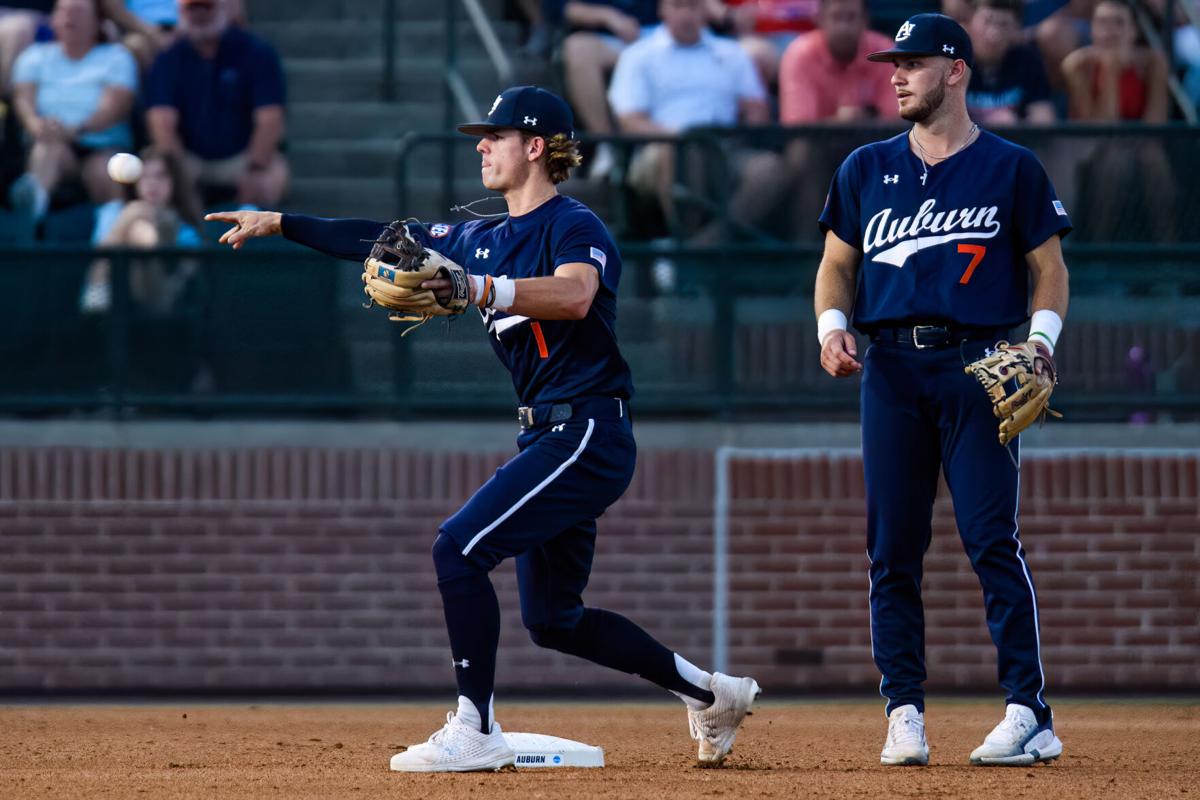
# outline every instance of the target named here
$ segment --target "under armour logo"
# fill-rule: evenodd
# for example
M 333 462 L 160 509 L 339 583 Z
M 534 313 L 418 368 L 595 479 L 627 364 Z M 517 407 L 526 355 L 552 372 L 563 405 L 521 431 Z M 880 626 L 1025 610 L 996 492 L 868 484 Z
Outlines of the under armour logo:
M 883 175 L 883 184 L 898 184 L 899 178 L 898 174 L 891 175 Z
M 469 667 L 469 660 L 465 658 L 459 661 L 452 660 L 452 666 L 457 667 L 461 667 L 465 669 Z
M 495 99 L 488 113 L 489 117 L 490 116 L 495 113 L 502 100 L 502 95 L 498 95 Z
M 535 126 L 538 124 L 536 117 L 524 116 L 523 121 L 524 125 Z
M 489 257 L 490 249 L 486 248 L 477 248 L 475 252 L 475 257 L 481 259 L 486 259 Z
M 899 29 L 895 37 L 895 41 L 904 41 L 910 36 L 915 27 L 912 23 L 906 21 Z
M 559 424 L 552 427 L 552 432 L 562 432 L 565 428 L 565 424 Z
M 943 45 L 943 52 L 949 54 L 954 54 L 955 50 L 954 46 L 947 45 Z

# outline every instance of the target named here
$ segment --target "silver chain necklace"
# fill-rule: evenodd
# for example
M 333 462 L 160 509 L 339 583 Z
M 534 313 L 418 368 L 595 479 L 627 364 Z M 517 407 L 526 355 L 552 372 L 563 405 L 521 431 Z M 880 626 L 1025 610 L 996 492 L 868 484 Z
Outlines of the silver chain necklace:
M 915 133 L 915 125 L 910 131 L 910 136 L 921 154 L 921 161 L 923 172 L 921 179 L 922 186 L 926 185 L 929 170 L 927 160 L 942 161 L 946 160 L 958 153 L 967 146 L 978 132 L 979 128 L 977 123 L 973 123 L 962 143 L 952 152 L 944 156 L 939 157 L 931 156 L 925 151 Z

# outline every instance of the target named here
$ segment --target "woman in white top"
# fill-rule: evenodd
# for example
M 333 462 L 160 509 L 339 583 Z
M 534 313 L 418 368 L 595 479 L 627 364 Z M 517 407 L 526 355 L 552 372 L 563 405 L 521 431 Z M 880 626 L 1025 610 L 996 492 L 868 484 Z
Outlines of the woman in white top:
M 116 151 L 129 149 L 133 141 L 129 120 L 137 83 L 137 69 L 133 58 L 122 45 L 103 43 L 100 31 L 102 15 L 99 0 L 57 0 L 50 20 L 57 41 L 31 45 L 17 59 L 13 73 L 15 110 L 32 143 L 27 164 L 27 173 L 15 182 L 11 191 L 14 207 L 25 208 L 37 219 L 45 213 L 51 192 L 64 180 L 80 177 L 93 202 L 102 203 L 118 197 L 117 187 L 106 175 L 106 161 Z

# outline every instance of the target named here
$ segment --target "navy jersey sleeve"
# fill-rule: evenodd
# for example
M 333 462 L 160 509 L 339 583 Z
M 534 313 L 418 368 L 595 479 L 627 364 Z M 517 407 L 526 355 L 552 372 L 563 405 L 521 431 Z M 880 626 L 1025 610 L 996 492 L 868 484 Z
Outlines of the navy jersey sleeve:
M 386 227 L 386 223 L 364 219 L 331 219 L 292 214 L 283 214 L 281 220 L 282 235 L 292 241 L 336 258 L 359 261 L 365 260 L 375 242 Z
M 286 97 L 285 84 L 281 61 L 276 51 L 267 42 L 257 41 L 254 60 L 255 68 L 251 90 L 251 103 L 254 108 L 276 105 L 284 105 Z
M 567 224 L 553 231 L 552 252 L 554 269 L 568 263 L 583 263 L 592 265 L 599 272 L 601 281 L 611 292 L 616 293 L 620 276 L 620 259 L 612 240 L 602 222 L 592 214 L 571 214 Z
M 1065 209 L 1058 197 L 1044 168 L 1031 151 L 1021 148 L 1017 166 L 1014 190 L 1014 232 L 1023 254 L 1027 254 L 1044 243 L 1053 235 L 1066 236 L 1073 227 Z
M 819 222 L 822 233 L 832 230 L 838 238 L 861 251 L 863 239 L 861 225 L 860 200 L 860 180 L 859 151 L 855 151 L 841 165 L 833 178 Z

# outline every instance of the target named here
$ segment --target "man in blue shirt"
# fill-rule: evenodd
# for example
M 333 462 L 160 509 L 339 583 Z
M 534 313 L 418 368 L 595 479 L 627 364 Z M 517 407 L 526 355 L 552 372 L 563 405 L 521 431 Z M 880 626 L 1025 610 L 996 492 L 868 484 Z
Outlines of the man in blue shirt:
M 208 201 L 235 199 L 237 203 L 266 207 L 278 204 L 286 188 L 289 174 L 287 162 L 279 150 L 284 134 L 285 87 L 281 63 L 272 46 L 230 22 L 229 0 L 179 0 L 181 38 L 157 57 L 146 79 L 147 124 L 153 145 L 182 158 Z
M 921 598 L 922 558 L 930 542 L 932 509 L 941 467 L 951 492 L 960 535 L 983 588 L 988 627 L 998 652 L 999 681 L 1008 694 L 1006 716 L 971 755 L 971 763 L 1021 765 L 1053 760 L 1063 752 L 1045 699 L 1036 593 L 1018 534 L 1019 440 L 1000 446 L 990 398 L 963 369 L 1026 320 L 1031 274 L 1033 318 L 1028 338 L 1048 359 L 1060 333 L 1068 299 L 1068 278 L 1060 243 L 1072 225 L 1034 154 L 980 129 L 968 116 L 965 99 L 973 63 L 971 41 L 960 25 L 941 14 L 919 14 L 902 24 L 892 48 L 868 57 L 891 62 L 901 117 L 915 124 L 907 133 L 855 150 L 840 167 L 819 221 L 827 239 L 814 290 L 823 368 L 837 378 L 862 373 L 861 413 L 867 506 L 873 656 L 882 675 L 881 692 L 888 700 L 889 731 L 880 762 L 886 765 L 927 764 L 929 754 L 924 731 L 924 622 Z M 846 319 L 852 313 L 854 327 L 873 341 L 861 364 Z
M 480 307 L 493 349 L 510 372 L 519 401 L 519 454 L 500 469 L 442 528 L 432 547 L 459 691 L 458 709 L 429 741 L 394 756 L 393 770 L 430 772 L 499 769 L 515 757 L 493 720 L 492 703 L 500 611 L 488 573 L 504 558 L 516 558 L 523 621 L 535 643 L 641 676 L 677 694 L 688 706 L 689 724 L 703 764 L 718 765 L 729 752 L 738 727 L 760 690 L 755 680 L 707 673 L 657 642 L 633 622 L 613 612 L 585 607 L 581 597 L 590 573 L 599 516 L 622 495 L 632 479 L 636 453 L 628 404 L 633 391 L 629 370 L 618 349 L 614 326 L 622 259 L 602 222 L 580 202 L 558 194 L 557 187 L 580 162 L 570 109 L 558 96 L 534 86 L 511 87 L 496 98 L 486 121 L 459 126 L 460 132 L 477 136 L 483 184 L 504 196 L 509 214 L 459 224 L 409 225 L 408 230 L 426 246 L 463 265 L 470 273 L 470 301 Z M 364 260 L 386 224 L 368 220 L 330 220 L 271 212 L 229 212 L 207 217 L 235 224 L 220 240 L 239 249 L 248 238 L 278 234 L 337 257 Z M 448 281 L 433 280 L 424 288 L 448 290 Z

